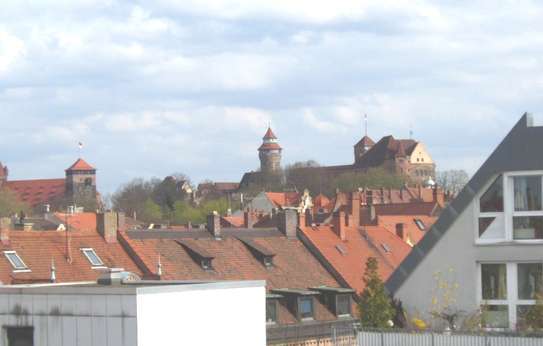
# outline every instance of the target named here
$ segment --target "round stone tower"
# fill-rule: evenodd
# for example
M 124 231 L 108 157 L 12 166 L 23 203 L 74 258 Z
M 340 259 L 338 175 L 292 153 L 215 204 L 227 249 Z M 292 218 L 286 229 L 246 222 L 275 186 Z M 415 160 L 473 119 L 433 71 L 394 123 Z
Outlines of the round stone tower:
M 265 173 L 275 173 L 280 171 L 281 167 L 282 147 L 278 144 L 278 140 L 270 126 L 263 138 L 263 143 L 258 150 L 261 164 L 261 171 Z

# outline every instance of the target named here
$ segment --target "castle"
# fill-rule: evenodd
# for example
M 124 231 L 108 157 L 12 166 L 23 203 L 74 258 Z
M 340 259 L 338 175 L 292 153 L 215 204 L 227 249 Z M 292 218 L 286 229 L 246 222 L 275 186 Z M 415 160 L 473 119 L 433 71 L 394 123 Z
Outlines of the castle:
M 0 188 L 5 188 L 13 192 L 18 199 L 26 204 L 33 209 L 38 210 L 63 208 L 69 206 L 83 207 L 88 210 L 95 210 L 99 204 L 99 195 L 96 188 L 96 169 L 84 160 L 80 158 L 65 170 L 65 178 L 54 179 L 8 180 L 8 168 L 4 166 L 0 163 Z
M 408 177 L 410 182 L 417 184 L 425 184 L 435 182 L 436 167 L 434 162 L 423 143 L 410 139 L 396 139 L 391 135 L 381 138 L 378 142 L 374 142 L 371 138 L 366 135 L 354 146 L 354 163 L 346 165 L 296 168 L 295 171 L 311 174 L 327 180 L 335 178 L 340 175 L 348 173 L 362 173 L 372 168 L 381 168 L 391 173 Z M 263 144 L 258 148 L 260 163 L 260 171 L 245 173 L 240 184 L 241 188 L 253 186 L 262 186 L 270 181 L 279 182 L 282 171 L 281 165 L 282 147 L 270 126 L 263 138 Z

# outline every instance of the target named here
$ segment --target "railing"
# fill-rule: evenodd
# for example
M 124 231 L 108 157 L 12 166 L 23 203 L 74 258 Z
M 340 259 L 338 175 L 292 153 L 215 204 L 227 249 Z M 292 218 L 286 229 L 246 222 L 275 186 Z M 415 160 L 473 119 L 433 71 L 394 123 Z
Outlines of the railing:
M 358 333 L 358 346 L 543 346 L 543 334 L 497 333 L 482 333 L 476 334 L 456 333 L 410 332 L 406 331 L 390 330 L 370 331 L 365 330 Z
M 308 340 L 329 339 L 332 345 L 341 345 L 338 340 L 343 340 L 349 338 L 353 340 L 352 345 L 356 345 L 356 336 L 357 330 L 355 326 L 356 320 L 352 319 L 345 319 L 347 320 L 328 322 L 308 322 L 291 325 L 286 325 L 268 326 L 267 331 L 267 345 L 292 344 Z

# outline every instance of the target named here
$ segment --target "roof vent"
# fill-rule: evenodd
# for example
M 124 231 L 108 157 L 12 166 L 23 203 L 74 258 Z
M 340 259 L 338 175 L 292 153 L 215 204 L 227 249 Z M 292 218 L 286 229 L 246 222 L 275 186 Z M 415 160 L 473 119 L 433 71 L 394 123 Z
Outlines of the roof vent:
M 135 274 L 130 272 L 126 272 L 123 268 L 111 268 L 99 277 L 97 281 L 98 285 L 118 285 L 129 282 L 136 282 L 142 280 Z

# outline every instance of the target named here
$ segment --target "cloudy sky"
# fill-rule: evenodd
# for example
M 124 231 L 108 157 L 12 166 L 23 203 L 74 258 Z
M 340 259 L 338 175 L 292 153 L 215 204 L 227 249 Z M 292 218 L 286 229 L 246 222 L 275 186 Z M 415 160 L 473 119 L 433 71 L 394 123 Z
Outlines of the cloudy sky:
M 216 180 L 239 180 L 243 172 L 258 168 L 257 148 L 270 121 L 284 148 L 284 162 L 313 159 L 325 164 L 343 164 L 353 161 L 352 146 L 363 134 L 363 113 L 369 116 L 369 133 L 375 140 L 387 134 L 407 138 L 411 127 L 415 138 L 425 142 L 440 169 L 461 168 L 472 174 L 525 110 L 543 118 L 543 4 L 535 1 L 365 1 L 273 0 L 269 1 L 169 0 L 142 1 L 86 0 L 17 1 L 3 0 L 0 12 L 0 81 L 1 161 L 9 167 L 11 179 L 63 176 L 63 170 L 78 157 L 77 142 L 84 142 L 83 157 L 99 169 L 99 188 L 106 193 L 134 177 L 164 176 L 173 172 L 185 172 L 196 182 L 208 178 Z

